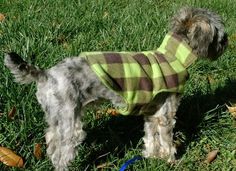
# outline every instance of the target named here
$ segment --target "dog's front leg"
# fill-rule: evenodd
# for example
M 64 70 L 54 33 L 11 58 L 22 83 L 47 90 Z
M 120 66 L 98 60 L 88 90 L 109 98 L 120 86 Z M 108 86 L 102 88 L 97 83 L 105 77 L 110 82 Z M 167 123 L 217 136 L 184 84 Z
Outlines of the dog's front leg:
M 143 155 L 146 157 L 156 157 L 165 158 L 167 157 L 169 162 L 174 161 L 175 157 L 176 149 L 173 143 L 173 130 L 175 123 L 175 114 L 177 110 L 177 108 L 179 104 L 179 99 L 177 95 L 173 94 L 166 98 L 165 102 L 163 104 L 155 114 L 151 116 L 145 116 L 145 123 L 144 127 L 145 131 L 145 135 L 143 139 L 144 140 L 144 144 L 145 150 L 144 148 Z
M 144 119 L 145 121 L 144 126 L 145 136 L 143 137 L 144 145 L 143 156 L 147 158 L 155 158 L 159 157 L 160 145 L 160 139 L 158 129 L 157 118 L 153 116 L 145 116 Z
M 165 116 L 161 116 L 159 117 L 158 118 L 158 122 L 157 120 L 158 126 L 157 124 L 159 134 L 160 148 L 160 157 L 162 158 L 166 158 L 167 156 L 168 162 L 171 162 L 175 160 L 175 157 L 176 149 L 173 142 L 173 130 L 175 122 L 175 120 L 174 118 L 170 118 Z

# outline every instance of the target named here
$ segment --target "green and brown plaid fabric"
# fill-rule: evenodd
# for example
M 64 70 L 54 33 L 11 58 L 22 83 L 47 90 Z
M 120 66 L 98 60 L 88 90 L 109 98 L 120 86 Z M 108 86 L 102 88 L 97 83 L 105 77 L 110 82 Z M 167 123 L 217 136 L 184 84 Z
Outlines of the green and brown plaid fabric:
M 157 95 L 161 92 L 173 92 L 182 93 L 184 85 L 188 76 L 187 68 L 198 58 L 192 53 L 192 49 L 182 40 L 176 35 L 172 33 L 168 33 L 165 37 L 160 47 L 156 51 L 134 52 L 83 52 L 80 56 L 85 58 L 94 72 L 95 72 L 104 84 L 109 88 L 113 90 L 123 97 L 127 104 L 126 108 L 118 109 L 118 112 L 124 115 L 133 114 L 138 114 L 147 113 L 144 109 L 148 104 L 158 97 Z

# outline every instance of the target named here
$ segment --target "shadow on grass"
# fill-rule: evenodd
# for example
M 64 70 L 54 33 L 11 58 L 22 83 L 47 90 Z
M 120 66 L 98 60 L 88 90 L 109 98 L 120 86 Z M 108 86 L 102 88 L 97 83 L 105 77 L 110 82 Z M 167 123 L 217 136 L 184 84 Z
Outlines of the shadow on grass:
M 132 116 L 116 116 L 109 119 L 103 122 L 98 126 L 96 126 L 92 129 L 88 127 L 86 130 L 88 135 L 84 143 L 85 147 L 84 156 L 86 156 L 83 160 L 79 162 L 81 169 L 88 170 L 92 169 L 93 165 L 98 165 L 102 163 L 107 162 L 107 157 L 112 155 L 114 159 L 119 158 L 123 158 L 127 149 L 139 147 L 139 143 L 144 134 L 143 130 L 143 126 L 144 122 L 142 116 L 138 117 Z M 184 154 L 189 143 L 198 139 L 198 132 L 202 129 L 199 125 L 203 120 L 206 112 L 213 109 L 218 105 L 222 105 L 226 103 L 232 99 L 236 97 L 236 81 L 229 81 L 225 87 L 216 90 L 215 93 L 204 95 L 200 92 L 194 94 L 194 96 L 188 96 L 183 99 L 179 108 L 177 115 L 177 121 L 175 131 L 179 131 L 183 133 L 186 138 L 182 146 L 178 150 L 178 158 Z M 81 149 L 79 153 L 83 153 Z M 215 121 L 217 123 L 217 117 Z
M 181 157 L 186 150 L 186 148 L 190 142 L 195 141 L 199 138 L 198 135 L 199 131 L 204 128 L 198 126 L 203 122 L 206 112 L 207 112 L 213 109 L 218 105 L 223 105 L 236 98 L 236 80 L 234 81 L 228 81 L 224 87 L 216 89 L 213 94 L 202 95 L 201 92 L 193 94 L 195 95 L 193 96 L 185 97 L 182 101 L 178 111 L 177 114 L 177 122 L 176 124 L 175 131 L 180 131 L 184 134 L 186 139 L 184 143 L 178 150 L 178 156 L 176 157 Z M 210 121 L 212 122 L 218 122 L 219 116 L 214 116 L 215 120 Z
M 88 152 L 83 156 L 85 156 L 84 160 L 80 161 L 80 168 L 86 170 L 90 170 L 93 165 L 98 165 L 107 162 L 107 156 L 113 156 L 113 158 L 123 158 L 127 149 L 137 147 L 140 140 L 144 135 L 143 130 L 143 116 L 114 116 L 107 120 L 102 122 L 100 125 L 95 123 L 96 127 L 91 129 L 90 127 L 85 128 L 87 135 L 86 139 L 84 143 L 85 151 L 80 150 L 79 154 L 80 153 Z M 81 156 L 81 154 L 78 155 Z

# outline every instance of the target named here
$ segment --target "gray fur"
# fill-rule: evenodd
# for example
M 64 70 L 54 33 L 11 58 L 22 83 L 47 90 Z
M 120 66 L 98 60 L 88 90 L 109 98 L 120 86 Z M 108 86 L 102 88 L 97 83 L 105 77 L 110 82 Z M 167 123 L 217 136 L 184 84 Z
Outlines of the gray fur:
M 86 135 L 82 128 L 84 124 L 81 122 L 82 112 L 82 107 L 91 101 L 101 97 L 109 99 L 115 105 L 119 107 L 124 104 L 121 98 L 112 91 L 106 88 L 92 71 L 84 59 L 79 57 L 67 58 L 53 67 L 47 70 L 42 70 L 29 64 L 24 61 L 15 53 L 10 53 L 5 56 L 5 64 L 15 76 L 17 81 L 23 83 L 29 83 L 33 81 L 37 81 L 37 91 L 36 96 L 45 113 L 48 126 L 46 133 L 47 153 L 56 169 L 57 170 L 67 170 L 70 163 L 74 158 L 76 154 L 75 147 L 83 141 Z M 170 30 L 183 38 L 190 46 L 199 58 L 207 58 L 212 59 L 216 58 L 222 54 L 227 44 L 227 37 L 224 31 L 224 27 L 222 21 L 218 15 L 207 10 L 185 7 L 178 12 L 172 19 Z M 175 123 L 175 115 L 180 102 L 180 95 L 173 93 L 160 95 L 157 105 L 157 110 L 154 115 L 144 116 L 145 122 L 144 128 L 145 134 L 143 138 L 144 142 L 143 156 L 147 157 L 154 157 L 167 158 L 170 163 L 175 160 L 176 149 L 173 140 L 173 130 Z

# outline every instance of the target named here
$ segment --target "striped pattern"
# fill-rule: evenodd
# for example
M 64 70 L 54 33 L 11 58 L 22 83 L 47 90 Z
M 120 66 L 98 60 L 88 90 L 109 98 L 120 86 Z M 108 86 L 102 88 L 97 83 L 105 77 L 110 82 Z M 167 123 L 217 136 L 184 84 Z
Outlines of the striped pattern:
M 127 104 L 127 108 L 118 109 L 118 112 L 124 115 L 134 114 L 151 113 L 147 110 L 147 106 L 151 103 L 155 104 L 155 100 L 160 92 L 173 92 L 182 93 L 184 84 L 188 76 L 187 69 L 197 58 L 192 52 L 191 48 L 183 41 L 178 37 L 172 33 L 168 33 L 165 37 L 161 46 L 156 51 L 134 52 L 85 52 L 80 55 L 86 59 L 94 72 L 98 75 L 102 82 L 109 88 L 113 90 L 123 97 Z

